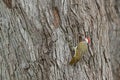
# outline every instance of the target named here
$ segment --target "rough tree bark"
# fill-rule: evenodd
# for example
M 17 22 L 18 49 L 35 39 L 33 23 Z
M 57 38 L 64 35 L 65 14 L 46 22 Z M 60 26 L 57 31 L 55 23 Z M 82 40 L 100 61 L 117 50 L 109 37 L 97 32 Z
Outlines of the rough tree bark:
M 110 52 L 111 56 L 112 68 L 114 80 L 120 80 L 120 0 L 115 0 L 114 2 L 115 6 L 114 4 L 115 9 L 110 9 L 109 12 L 110 13 L 109 16 L 110 27 L 109 32 L 110 46 Z
M 108 18 L 110 13 L 113 13 L 108 10 L 114 10 L 114 5 L 112 0 L 1 0 L 0 3 L 0 17 L 1 15 L 0 22 L 0 76 L 0 80 L 113 80 L 110 59 L 109 36 L 108 34 L 110 23 Z M 78 63 L 74 66 L 69 66 L 69 62 L 72 57 L 73 52 L 71 51 L 71 47 L 76 45 L 79 41 L 79 36 L 85 36 L 87 33 L 91 38 L 91 44 L 88 51 Z

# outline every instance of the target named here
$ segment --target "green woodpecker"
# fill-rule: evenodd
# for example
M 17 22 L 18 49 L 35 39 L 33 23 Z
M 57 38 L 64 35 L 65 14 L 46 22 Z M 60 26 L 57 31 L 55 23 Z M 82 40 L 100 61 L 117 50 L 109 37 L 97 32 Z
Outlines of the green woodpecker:
M 88 49 L 87 44 L 91 43 L 90 42 L 90 38 L 88 37 L 89 38 L 85 38 L 83 41 L 79 42 L 79 43 L 75 48 L 75 53 L 69 64 L 72 65 L 77 63 L 81 58 L 84 53 L 87 52 L 87 47 Z

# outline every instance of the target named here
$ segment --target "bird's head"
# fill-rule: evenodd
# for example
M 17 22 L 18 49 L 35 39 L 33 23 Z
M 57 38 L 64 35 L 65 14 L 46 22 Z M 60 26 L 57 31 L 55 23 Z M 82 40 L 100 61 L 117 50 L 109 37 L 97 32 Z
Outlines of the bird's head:
M 90 44 L 91 40 L 90 41 L 90 37 L 86 37 L 85 40 L 87 43 L 88 44 Z

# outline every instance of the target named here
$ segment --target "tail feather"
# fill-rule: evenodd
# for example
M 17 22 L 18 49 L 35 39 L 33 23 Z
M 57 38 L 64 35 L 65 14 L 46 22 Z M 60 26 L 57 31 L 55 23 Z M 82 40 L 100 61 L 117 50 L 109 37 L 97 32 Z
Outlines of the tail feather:
M 69 64 L 72 65 L 76 63 L 76 59 L 73 57 L 70 62 Z

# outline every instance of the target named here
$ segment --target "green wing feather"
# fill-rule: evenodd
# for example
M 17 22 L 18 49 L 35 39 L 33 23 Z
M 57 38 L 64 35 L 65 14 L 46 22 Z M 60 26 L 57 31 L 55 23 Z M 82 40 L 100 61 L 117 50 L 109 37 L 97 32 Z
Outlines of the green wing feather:
M 81 42 L 77 45 L 79 46 L 75 49 L 75 53 L 69 64 L 72 65 L 76 63 L 80 60 L 82 56 L 87 50 L 87 44 L 83 43 L 85 42 Z

